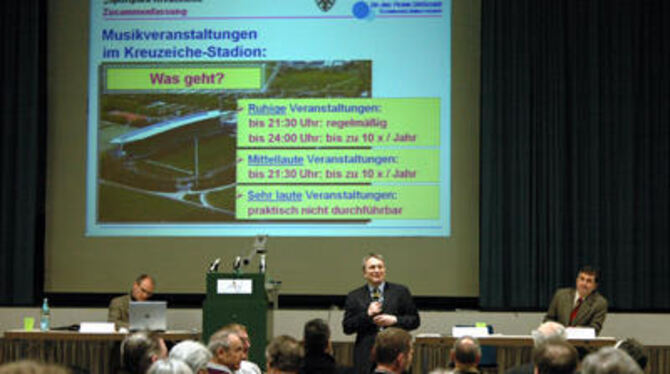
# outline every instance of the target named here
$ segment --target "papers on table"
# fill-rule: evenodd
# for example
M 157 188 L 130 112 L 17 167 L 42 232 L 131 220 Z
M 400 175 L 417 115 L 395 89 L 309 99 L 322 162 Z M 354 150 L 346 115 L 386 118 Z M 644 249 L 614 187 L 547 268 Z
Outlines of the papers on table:
M 586 327 L 566 327 L 567 339 L 595 339 L 596 337 L 594 328 Z
M 114 322 L 81 322 L 79 331 L 82 333 L 113 333 L 116 331 Z
M 452 326 L 452 336 L 457 337 L 467 336 L 478 337 L 485 337 L 489 336 L 488 327 L 464 326 Z

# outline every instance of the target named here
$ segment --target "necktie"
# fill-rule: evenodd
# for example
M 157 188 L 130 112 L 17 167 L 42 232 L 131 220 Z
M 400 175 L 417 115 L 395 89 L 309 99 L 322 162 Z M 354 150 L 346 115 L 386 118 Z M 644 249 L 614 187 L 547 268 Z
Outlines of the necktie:
M 577 302 L 570 315 L 570 318 L 569 325 L 573 325 L 572 324 L 575 318 L 582 303 L 583 299 L 581 297 L 579 298 L 578 298 Z

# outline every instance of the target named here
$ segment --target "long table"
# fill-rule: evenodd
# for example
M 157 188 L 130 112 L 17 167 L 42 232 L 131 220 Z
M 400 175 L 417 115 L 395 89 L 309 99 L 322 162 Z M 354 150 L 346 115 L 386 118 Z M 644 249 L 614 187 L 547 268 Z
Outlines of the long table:
M 91 373 L 111 374 L 116 372 L 120 365 L 120 342 L 128 335 L 124 333 L 82 333 L 70 331 L 34 331 L 10 330 L 4 332 L 4 336 L 0 358 L 0 363 L 14 361 L 22 359 L 31 359 L 46 362 L 51 362 L 85 370 Z M 158 334 L 167 342 L 176 342 L 189 339 L 198 340 L 201 334 L 196 331 L 168 331 Z

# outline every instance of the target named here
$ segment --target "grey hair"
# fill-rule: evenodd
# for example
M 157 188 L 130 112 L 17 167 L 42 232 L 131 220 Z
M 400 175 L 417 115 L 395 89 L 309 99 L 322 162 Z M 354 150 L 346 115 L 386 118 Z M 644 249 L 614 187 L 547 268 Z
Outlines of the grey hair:
M 147 374 L 193 374 L 193 372 L 186 363 L 180 360 L 171 358 L 169 359 L 164 359 L 155 361 L 151 366 L 147 372 Z
M 642 374 L 642 371 L 637 363 L 627 354 L 623 351 L 612 347 L 604 347 L 598 351 L 589 355 L 583 360 L 581 373 L 586 374 Z
M 175 345 L 170 351 L 169 356 L 172 359 L 177 359 L 186 363 L 192 370 L 195 373 L 202 369 L 206 369 L 208 363 L 212 357 L 212 353 L 201 343 L 191 340 L 185 340 Z
M 237 332 L 230 329 L 222 329 L 211 335 L 207 349 L 208 348 L 212 355 L 216 355 L 219 348 L 223 348 L 226 352 L 230 347 L 230 337 L 234 335 L 234 336 L 238 336 Z
M 548 342 L 555 341 L 567 341 L 567 332 L 564 326 L 557 322 L 552 321 L 548 321 L 540 325 L 537 329 L 532 331 L 531 334 L 534 342 L 534 346 L 537 347 Z
M 371 258 L 375 258 L 383 262 L 385 266 L 385 261 L 383 256 L 381 254 L 375 253 L 370 253 L 362 258 L 362 267 L 364 271 L 367 261 L 370 260 Z

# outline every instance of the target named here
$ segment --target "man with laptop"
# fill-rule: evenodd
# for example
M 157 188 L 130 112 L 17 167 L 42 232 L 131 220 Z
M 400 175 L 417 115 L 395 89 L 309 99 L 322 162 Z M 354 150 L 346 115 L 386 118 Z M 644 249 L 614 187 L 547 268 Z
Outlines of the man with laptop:
M 117 329 L 123 328 L 128 329 L 130 320 L 130 301 L 141 302 L 149 300 L 153 295 L 155 287 L 155 280 L 149 275 L 145 274 L 141 274 L 133 283 L 130 293 L 125 295 L 114 298 L 110 301 L 108 312 L 108 322 L 114 322 Z

